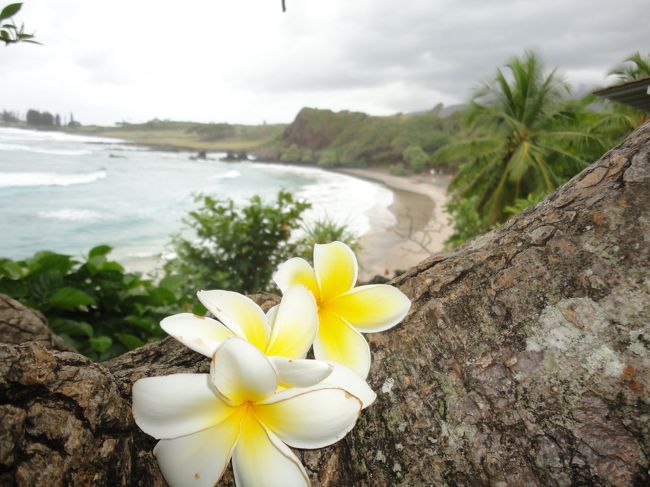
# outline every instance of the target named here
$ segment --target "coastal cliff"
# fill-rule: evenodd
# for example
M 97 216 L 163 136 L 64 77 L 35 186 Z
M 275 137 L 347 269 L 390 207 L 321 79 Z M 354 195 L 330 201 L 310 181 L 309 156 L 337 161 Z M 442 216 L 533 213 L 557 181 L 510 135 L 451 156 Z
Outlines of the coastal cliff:
M 414 303 L 402 324 L 386 333 L 368 336 L 374 360 L 368 381 L 380 396 L 346 438 L 328 449 L 300 452 L 315 486 L 513 485 L 647 485 L 650 481 L 650 324 L 650 122 L 533 208 L 522 212 L 497 229 L 450 253 L 436 254 L 393 281 Z M 62 347 L 46 331 L 43 317 L 4 297 L 0 320 L 4 330 L 0 347 L 0 484 L 5 485 L 165 485 L 151 452 L 155 441 L 136 428 L 131 415 L 131 384 L 140 377 L 209 370 L 208 360 L 170 339 L 151 344 L 99 365 Z M 277 302 L 277 296 L 263 295 L 254 298 L 266 308 Z

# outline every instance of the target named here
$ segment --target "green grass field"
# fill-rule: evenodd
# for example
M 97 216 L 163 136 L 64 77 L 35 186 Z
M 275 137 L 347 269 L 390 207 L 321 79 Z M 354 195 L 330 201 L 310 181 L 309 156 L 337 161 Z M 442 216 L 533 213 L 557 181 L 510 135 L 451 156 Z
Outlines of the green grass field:
M 190 122 L 152 121 L 142 124 L 125 124 L 114 127 L 86 126 L 75 128 L 74 133 L 99 136 L 120 138 L 134 143 L 153 146 L 193 150 L 218 151 L 252 151 L 277 139 L 282 133 L 286 125 L 281 124 L 261 125 L 202 124 Z

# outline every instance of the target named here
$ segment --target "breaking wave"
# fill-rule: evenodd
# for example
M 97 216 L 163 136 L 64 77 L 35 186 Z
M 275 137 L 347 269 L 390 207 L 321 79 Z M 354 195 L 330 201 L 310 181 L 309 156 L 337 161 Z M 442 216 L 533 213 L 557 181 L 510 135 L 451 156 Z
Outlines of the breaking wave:
M 59 210 L 38 212 L 38 216 L 42 218 L 53 219 L 64 221 L 89 221 L 98 220 L 102 218 L 101 214 L 95 211 L 82 209 L 63 209 Z
M 81 184 L 89 184 L 107 177 L 106 171 L 95 171 L 97 172 L 82 174 L 64 174 L 41 172 L 0 172 L 0 187 L 16 187 L 39 186 L 67 186 Z

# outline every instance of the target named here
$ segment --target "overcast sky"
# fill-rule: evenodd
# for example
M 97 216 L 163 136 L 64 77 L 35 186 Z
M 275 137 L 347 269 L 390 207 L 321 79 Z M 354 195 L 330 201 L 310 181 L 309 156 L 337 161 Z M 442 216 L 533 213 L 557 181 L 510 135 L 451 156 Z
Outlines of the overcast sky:
M 246 123 L 290 122 L 302 106 L 358 110 L 380 115 L 425 110 L 442 101 L 445 105 L 466 102 L 474 87 L 492 76 L 496 67 L 530 47 L 540 53 L 549 67 L 557 66 L 573 86 L 605 85 L 607 69 L 636 50 L 650 51 L 649 0 L 319 0 L 287 0 L 288 11 L 282 14 L 280 0 L 26 0 L 18 17 L 44 45 L 0 46 L 0 108 L 24 111 L 29 107 L 63 113 L 72 112 L 80 122 L 108 124 L 123 120 L 137 122 L 153 118 Z

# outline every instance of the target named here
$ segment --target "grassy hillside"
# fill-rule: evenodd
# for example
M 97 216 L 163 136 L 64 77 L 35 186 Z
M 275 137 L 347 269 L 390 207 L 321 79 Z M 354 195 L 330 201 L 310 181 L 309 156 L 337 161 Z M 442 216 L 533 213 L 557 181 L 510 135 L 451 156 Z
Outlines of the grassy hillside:
M 430 155 L 449 140 L 450 135 L 458 125 L 459 116 L 442 117 L 440 113 L 441 106 L 431 111 L 409 115 L 399 114 L 385 117 L 371 116 L 363 113 L 344 111 L 336 113 L 330 110 L 303 108 L 292 123 L 286 128 L 278 140 L 264 148 L 265 155 L 290 162 L 311 162 L 326 166 L 385 166 L 399 164 L 410 166 L 422 165 L 427 166 L 431 164 Z M 420 157 L 413 165 L 413 157 Z
M 119 138 L 139 144 L 192 150 L 219 151 L 248 151 L 265 159 L 317 164 L 328 167 L 339 166 L 359 167 L 372 166 L 390 167 L 397 172 L 425 169 L 433 164 L 430 157 L 437 149 L 449 141 L 451 134 L 458 129 L 461 113 L 455 113 L 446 117 L 441 115 L 442 107 L 438 106 L 432 110 L 413 114 L 401 114 L 379 117 L 357 112 L 303 108 L 290 125 L 238 125 L 223 123 L 206 124 L 191 122 L 154 120 L 140 124 L 123 123 L 113 127 L 85 126 L 73 129 L 75 133 Z
M 75 133 L 119 138 L 140 144 L 173 147 L 192 150 L 222 151 L 231 150 L 253 151 L 278 139 L 287 125 L 282 124 L 266 125 L 235 125 L 224 123 L 215 123 L 207 124 L 201 123 L 153 120 L 142 124 L 135 124 L 123 123 L 115 127 L 84 126 L 74 129 Z

